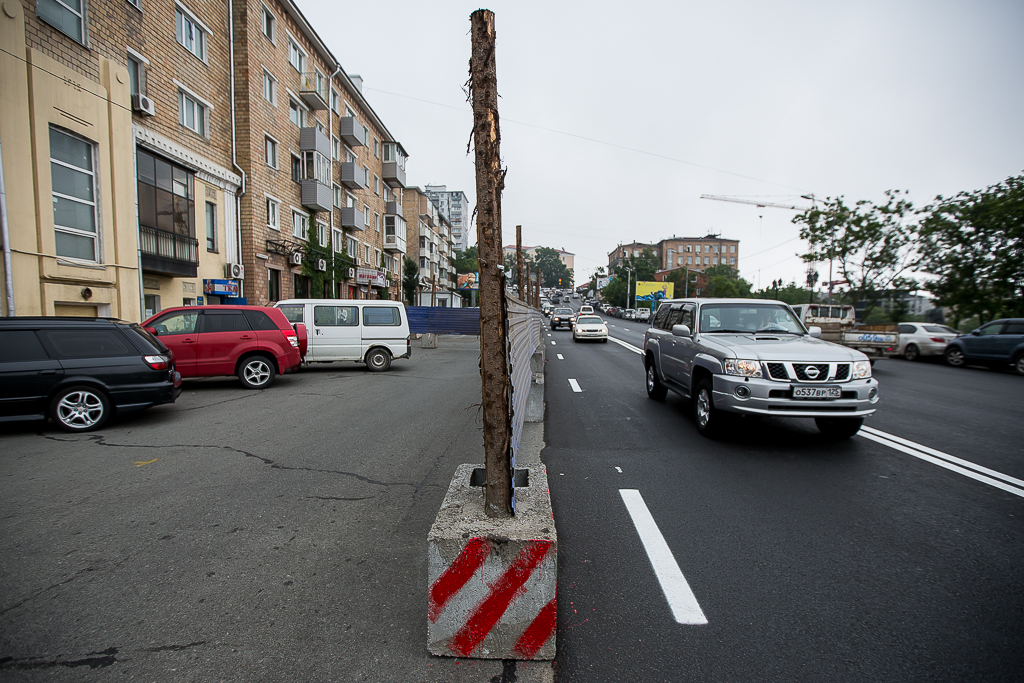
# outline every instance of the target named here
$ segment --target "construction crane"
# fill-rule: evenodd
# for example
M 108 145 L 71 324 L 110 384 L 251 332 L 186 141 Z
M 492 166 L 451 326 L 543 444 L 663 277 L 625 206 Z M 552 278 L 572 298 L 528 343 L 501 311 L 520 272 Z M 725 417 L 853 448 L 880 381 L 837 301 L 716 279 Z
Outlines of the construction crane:
M 753 205 L 759 207 L 767 207 L 787 209 L 801 211 L 807 211 L 810 207 L 791 205 L 752 199 L 746 199 L 734 196 L 726 196 L 702 194 L 700 199 L 706 199 L 730 202 Z

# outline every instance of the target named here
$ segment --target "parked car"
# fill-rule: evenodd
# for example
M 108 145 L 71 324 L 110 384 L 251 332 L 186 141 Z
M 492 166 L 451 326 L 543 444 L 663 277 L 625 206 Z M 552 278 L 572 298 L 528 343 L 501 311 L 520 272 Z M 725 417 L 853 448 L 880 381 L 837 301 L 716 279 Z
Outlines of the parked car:
M 293 323 L 304 323 L 309 331 L 309 350 L 306 357 L 307 362 L 324 362 L 351 361 L 364 363 L 369 371 L 382 372 L 390 368 L 393 359 L 410 359 L 412 354 L 411 336 L 406 308 L 402 302 L 383 300 L 325 299 L 293 299 L 278 302 L 275 306 Z
M 608 330 L 606 325 L 602 319 L 595 315 L 588 315 L 580 314 L 577 318 L 573 330 L 573 341 L 578 342 L 582 340 L 589 339 L 597 340 L 607 343 L 608 339 Z
M 820 431 L 832 437 L 847 438 L 859 431 L 865 417 L 873 413 L 880 394 L 868 357 L 859 351 L 819 339 L 820 327 L 805 328 L 791 308 L 781 301 L 749 299 L 678 299 L 663 301 L 644 339 L 644 360 L 647 394 L 654 400 L 664 400 L 668 389 L 690 399 L 698 432 L 707 435 L 722 428 L 726 413 L 814 418 Z
M 622 314 L 622 318 L 626 320 L 635 320 L 636 310 L 631 308 L 626 308 Z
M 944 352 L 946 362 L 951 366 L 959 367 L 969 363 L 977 363 L 995 366 L 1004 366 L 1010 363 L 1017 374 L 1024 375 L 1024 318 L 1013 318 L 994 321 L 950 341 Z
M 562 326 L 569 327 L 571 326 L 574 313 L 571 308 L 554 308 L 550 323 L 550 329 L 555 330 Z
M 947 326 L 934 323 L 899 323 L 898 327 L 899 341 L 896 353 L 911 361 L 919 360 L 923 356 L 942 356 L 948 343 L 959 335 L 957 331 Z
M 636 309 L 634 316 L 634 319 L 638 321 L 647 322 L 650 320 L 650 309 L 644 308 Z
M 20 420 L 45 420 L 48 416 L 61 429 L 72 432 L 83 432 L 101 428 L 115 415 L 119 416 L 161 404 L 173 403 L 181 393 L 181 378 L 175 369 L 174 359 L 168 348 L 138 325 L 113 319 L 58 317 L 0 317 L 0 422 Z
M 178 307 L 162 310 L 142 324 L 174 353 L 177 371 L 185 378 L 236 375 L 245 388 L 262 389 L 272 385 L 276 375 L 296 371 L 302 363 L 299 334 L 281 312 L 273 308 L 238 305 L 215 305 Z

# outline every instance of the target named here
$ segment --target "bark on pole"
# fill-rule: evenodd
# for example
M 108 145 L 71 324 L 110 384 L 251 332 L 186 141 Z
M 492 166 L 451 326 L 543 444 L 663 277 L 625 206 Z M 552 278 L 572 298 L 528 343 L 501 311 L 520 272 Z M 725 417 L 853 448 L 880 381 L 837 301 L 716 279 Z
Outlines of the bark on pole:
M 537 280 L 536 293 L 536 305 L 539 306 L 541 285 L 541 270 L 539 264 L 536 269 Z
M 524 271 L 524 262 L 522 250 L 521 230 L 522 226 L 517 224 L 516 229 L 516 242 L 517 264 L 517 281 L 519 298 L 530 305 L 531 300 L 525 288 Z
M 475 152 L 480 308 L 482 399 L 486 477 L 485 482 L 485 513 L 491 517 L 510 517 L 512 513 L 512 480 L 510 467 L 511 425 L 508 395 L 510 379 L 507 358 L 507 341 L 504 320 L 504 278 L 499 267 L 503 262 L 501 231 L 501 196 L 504 180 L 499 151 L 500 135 L 497 101 L 495 50 L 495 19 L 492 11 L 481 9 L 471 13 L 471 51 L 469 87 L 474 119 L 473 138 Z

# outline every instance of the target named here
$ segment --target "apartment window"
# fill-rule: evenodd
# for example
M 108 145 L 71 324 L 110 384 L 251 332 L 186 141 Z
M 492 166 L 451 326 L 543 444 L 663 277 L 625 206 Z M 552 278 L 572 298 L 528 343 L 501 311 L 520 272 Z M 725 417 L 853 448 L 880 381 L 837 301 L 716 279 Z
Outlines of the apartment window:
M 267 7 L 263 7 L 262 12 L 262 27 L 264 35 L 273 42 L 275 41 L 276 20 L 274 16 Z
M 39 18 L 80 43 L 84 44 L 83 0 L 37 0 L 36 7 L 36 13 Z
M 714 257 L 712 260 L 712 265 L 718 265 L 718 257 Z
M 374 178 L 374 192 L 376 195 L 380 195 L 380 179 L 379 177 L 375 175 Z
M 179 123 L 185 127 L 206 138 L 207 126 L 208 107 L 197 99 L 183 91 L 179 91 Z
M 280 272 L 275 269 L 267 268 L 268 278 L 268 299 L 273 302 L 280 300 Z
M 97 237 L 96 182 L 94 163 L 94 148 L 92 143 L 51 127 L 49 131 L 53 210 L 57 255 L 91 261 L 98 261 Z
M 373 267 L 379 267 L 383 265 L 381 257 L 382 252 L 378 249 L 374 249 L 374 254 L 375 260 L 373 263 Z
M 263 75 L 263 95 L 265 100 L 276 106 L 277 81 L 268 71 L 264 70 Z
M 298 155 L 292 154 L 291 157 L 291 170 L 292 180 L 297 183 L 301 183 L 302 177 L 302 160 Z
M 363 206 L 363 212 L 364 226 L 368 228 L 371 222 L 370 215 L 370 209 L 365 203 Z
M 339 208 L 343 208 L 343 196 L 341 186 L 335 183 L 333 185 L 333 201 L 334 207 Z
M 374 228 L 375 232 L 380 233 L 380 213 L 374 213 Z
M 735 257 L 730 257 L 730 265 L 735 265 L 736 260 Z
M 267 224 L 269 228 L 278 231 L 280 230 L 280 218 L 279 203 L 277 200 L 267 197 Z
M 301 105 L 293 99 L 289 98 L 289 118 L 297 127 L 305 127 L 306 118 L 305 111 Z
M 352 258 L 358 258 L 358 242 L 354 238 L 348 237 L 347 240 L 347 251 L 348 255 Z
M 364 245 L 364 264 L 368 265 L 372 265 L 371 258 L 371 247 L 368 245 Z
M 735 253 L 736 251 L 736 246 L 734 245 L 730 245 L 730 253 Z
M 268 135 L 265 138 L 265 163 L 269 166 L 276 169 L 277 167 L 277 153 L 278 143 Z
M 206 48 L 207 36 L 205 31 L 194 17 L 184 11 L 181 7 L 176 7 L 176 36 L 179 43 L 201 60 L 206 61 Z
M 331 90 L 331 107 L 332 111 L 336 114 L 340 114 L 340 96 L 339 92 L 332 87 Z
M 346 208 L 357 208 L 357 200 L 355 196 L 349 193 L 346 193 Z
M 688 265 L 692 265 L 693 263 L 693 258 L 692 256 L 688 256 L 687 259 L 687 263 Z
M 129 73 L 129 78 L 130 92 L 133 94 L 144 94 L 144 88 L 145 68 L 142 59 L 130 53 L 127 56 L 127 65 Z
M 369 185 L 371 175 L 368 166 L 364 165 L 363 169 L 364 171 L 364 175 L 363 177 L 365 186 L 368 187 Z
M 217 230 L 216 211 L 217 205 L 206 201 L 206 240 L 208 252 L 217 252 Z
M 319 246 L 325 247 L 328 242 L 328 228 L 325 223 L 317 222 L 317 234 L 318 242 Z
M 373 151 L 376 158 L 380 158 L 380 143 L 378 139 L 374 137 L 373 142 Z
M 317 119 L 314 119 L 317 130 L 326 137 L 328 136 L 327 128 L 322 122 Z
M 339 253 L 343 251 L 345 242 L 342 231 L 336 229 L 332 229 L 332 248 L 335 253 Z
M 704 265 L 709 265 L 709 257 L 704 257 Z
M 289 38 L 289 62 L 300 74 L 305 72 L 305 54 L 293 39 Z
M 293 236 L 299 239 L 306 240 L 308 237 L 308 215 L 302 212 L 293 210 Z
M 194 238 L 196 234 L 195 226 L 194 175 L 191 171 L 140 149 L 137 153 L 137 183 L 139 225 L 161 231 Z

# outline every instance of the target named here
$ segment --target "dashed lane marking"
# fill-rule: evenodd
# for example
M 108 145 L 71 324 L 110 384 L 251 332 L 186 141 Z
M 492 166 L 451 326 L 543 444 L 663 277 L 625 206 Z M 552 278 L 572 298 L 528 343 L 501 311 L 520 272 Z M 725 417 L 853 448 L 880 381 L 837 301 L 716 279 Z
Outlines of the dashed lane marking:
M 550 345 L 556 345 L 556 341 L 552 340 L 550 343 L 552 344 Z
M 619 492 L 635 526 L 676 622 L 682 624 L 702 625 L 709 623 L 697 601 L 678 564 L 638 490 L 632 489 L 620 489 Z
M 621 474 L 622 473 L 622 469 L 619 467 L 617 466 L 614 468 L 618 471 L 617 472 Z
M 568 381 L 573 391 L 577 393 L 581 393 L 582 389 L 576 379 L 569 378 Z
M 564 360 L 564 358 L 562 354 L 556 354 L 558 359 L 560 360 Z

